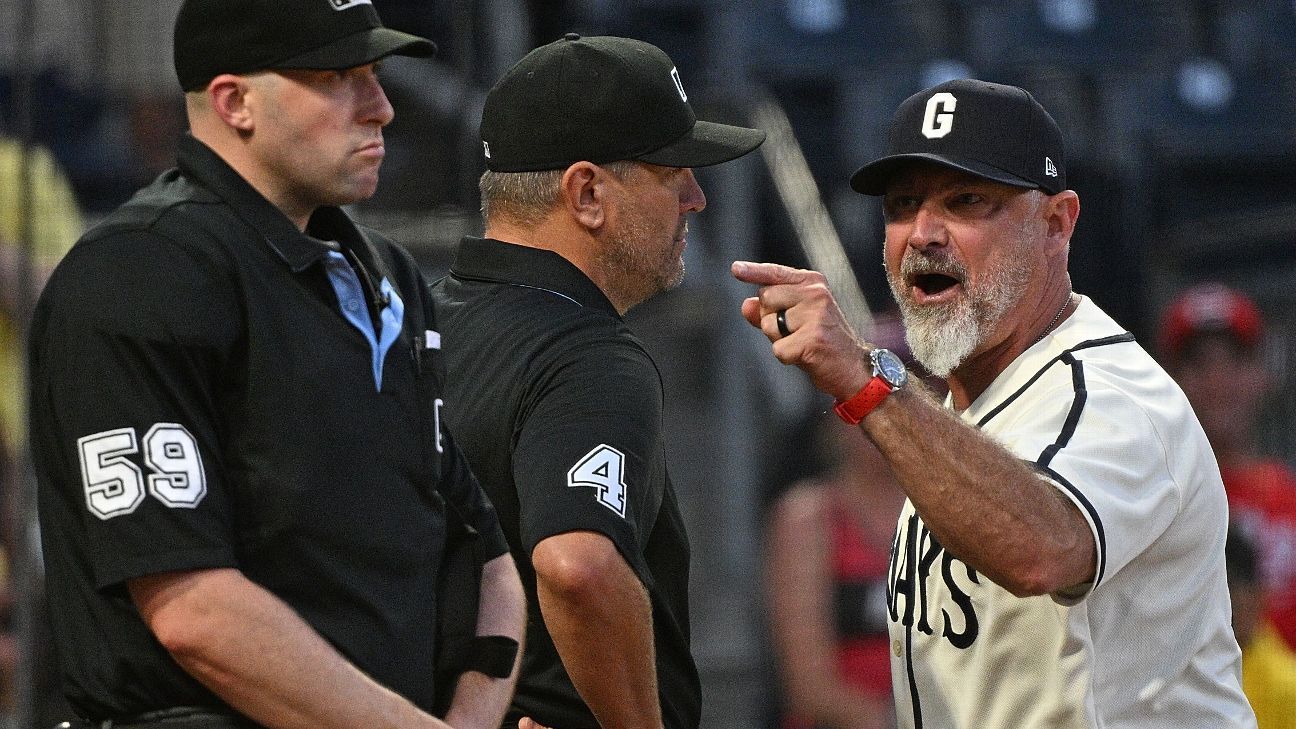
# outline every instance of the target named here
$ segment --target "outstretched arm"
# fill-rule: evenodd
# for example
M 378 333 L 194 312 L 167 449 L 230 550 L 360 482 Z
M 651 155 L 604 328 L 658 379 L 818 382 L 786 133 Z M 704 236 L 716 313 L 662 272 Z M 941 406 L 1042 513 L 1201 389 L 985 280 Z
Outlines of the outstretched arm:
M 1092 581 L 1096 566 L 1096 545 L 1088 525 L 1076 506 L 1020 459 L 940 406 L 920 384 L 915 382 L 890 395 L 859 425 L 885 456 L 901 486 L 928 527 L 951 553 L 1014 594 L 1025 596 L 1057 592 Z M 742 303 L 743 317 L 772 341 L 773 354 L 784 364 L 796 365 L 808 374 L 816 387 L 840 401 L 852 397 L 872 378 L 866 357 L 872 347 L 858 338 L 846 321 L 820 273 L 771 264 L 738 261 L 731 269 L 737 279 L 760 286 L 759 294 Z M 783 309 L 792 334 L 785 337 L 779 333 L 775 317 Z

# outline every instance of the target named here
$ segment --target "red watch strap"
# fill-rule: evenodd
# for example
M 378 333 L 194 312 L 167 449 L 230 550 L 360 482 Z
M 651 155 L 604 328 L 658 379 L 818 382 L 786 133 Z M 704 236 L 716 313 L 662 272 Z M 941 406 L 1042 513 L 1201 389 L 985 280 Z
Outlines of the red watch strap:
M 867 384 L 848 400 L 838 402 L 833 409 L 841 419 L 851 425 L 856 425 L 888 396 L 893 388 L 882 377 L 874 376 Z

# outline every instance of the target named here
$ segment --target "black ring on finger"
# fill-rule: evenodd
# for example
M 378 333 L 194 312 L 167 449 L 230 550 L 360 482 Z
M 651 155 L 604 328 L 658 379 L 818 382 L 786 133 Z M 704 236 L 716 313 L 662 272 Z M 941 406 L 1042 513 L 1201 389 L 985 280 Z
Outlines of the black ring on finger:
M 785 309 L 777 310 L 776 319 L 777 328 L 782 337 L 787 337 L 792 333 L 788 326 Z

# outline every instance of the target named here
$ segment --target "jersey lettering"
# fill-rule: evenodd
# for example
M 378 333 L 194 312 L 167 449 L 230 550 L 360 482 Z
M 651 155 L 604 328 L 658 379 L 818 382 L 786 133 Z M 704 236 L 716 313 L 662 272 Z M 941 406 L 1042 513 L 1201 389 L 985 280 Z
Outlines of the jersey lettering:
M 206 494 L 205 472 L 195 439 L 182 425 L 171 423 L 158 423 L 151 427 L 144 439 L 144 462 L 157 473 L 148 477 L 149 493 L 172 508 L 194 508 Z
M 136 434 L 133 428 L 121 428 L 78 438 L 77 442 L 87 506 L 94 515 L 103 520 L 133 512 L 142 501 L 145 494 L 141 469 L 125 457 L 138 451 Z
M 918 538 L 919 552 L 917 585 L 919 593 L 918 605 L 919 611 L 919 617 L 917 627 L 923 633 L 929 635 L 934 633 L 928 619 L 928 607 L 929 603 L 927 586 L 932 567 L 943 551 L 941 546 L 934 535 L 924 526 L 921 530 Z
M 943 137 L 951 132 L 954 122 L 954 114 L 957 104 L 956 96 L 948 92 L 941 92 L 931 96 L 926 105 L 921 132 L 925 137 L 934 139 Z
M 441 413 L 443 405 L 443 400 L 437 397 L 434 401 L 434 419 L 435 441 L 435 449 L 438 454 L 444 453 L 443 439 L 441 425 Z
M 599 502 L 624 518 L 626 506 L 626 484 L 624 478 L 624 454 L 609 445 L 600 444 L 579 460 L 568 472 L 567 477 L 568 487 L 593 487 L 597 489 Z
M 944 623 L 941 634 L 956 648 L 965 649 L 971 646 L 979 633 L 979 623 L 970 596 L 965 592 L 957 587 L 953 574 L 953 566 L 956 562 L 965 570 L 967 578 L 976 584 L 980 584 L 977 573 L 970 567 L 954 558 L 949 553 L 945 553 L 942 559 L 942 577 L 949 588 L 951 598 L 962 612 L 962 621 L 965 626 L 963 632 L 956 632 L 950 627 L 953 623 L 952 616 L 942 608 Z
M 159 423 L 151 427 L 144 437 L 143 461 L 153 472 L 145 479 L 143 470 L 126 457 L 140 452 L 134 428 L 121 428 L 97 433 L 79 438 L 77 443 L 87 507 L 98 519 L 105 520 L 134 512 L 147 492 L 171 508 L 194 508 L 206 495 L 205 472 L 195 438 L 181 424 Z
M 934 635 L 936 631 L 929 617 L 933 600 L 929 591 L 929 580 L 935 578 L 941 581 L 958 613 L 954 616 L 939 602 L 941 620 L 940 635 L 956 648 L 966 649 L 974 643 L 979 633 L 979 623 L 970 594 L 960 582 L 964 579 L 980 585 L 977 572 L 948 553 L 925 525 L 921 524 L 916 514 L 911 514 L 898 532 L 893 546 L 889 568 L 887 597 L 891 621 L 928 635 Z M 939 576 L 933 573 L 939 562 Z M 903 613 L 899 605 L 902 598 L 904 602 Z M 955 578 L 962 571 L 966 578 Z
M 898 531 L 889 569 L 889 579 L 890 619 L 907 627 L 913 626 L 914 598 L 914 561 L 916 529 L 917 517 L 912 515 L 909 520 L 909 528 Z M 903 597 L 905 606 L 902 619 L 899 610 L 899 601 Z

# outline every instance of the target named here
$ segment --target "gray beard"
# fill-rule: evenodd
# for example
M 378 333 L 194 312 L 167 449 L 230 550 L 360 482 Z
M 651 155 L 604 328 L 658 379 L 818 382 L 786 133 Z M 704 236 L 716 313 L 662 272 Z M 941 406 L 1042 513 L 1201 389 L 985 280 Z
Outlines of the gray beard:
M 967 288 L 953 301 L 940 305 L 918 306 L 908 298 L 908 287 L 904 282 L 914 272 L 938 272 L 955 275 L 958 279 L 966 282 L 966 270 L 956 261 L 923 259 L 919 253 L 903 260 L 899 280 L 888 274 L 888 282 L 901 313 L 907 342 L 915 359 L 934 376 L 946 378 L 982 345 L 989 334 L 1011 308 L 1019 302 L 1030 276 L 1029 266 L 1021 263 L 1024 259 L 1011 254 L 1003 260 L 1003 264 L 990 271 L 984 282 L 973 288 Z
M 919 307 L 906 303 L 900 305 L 906 340 L 915 359 L 932 374 L 943 379 L 947 377 L 974 352 L 983 339 L 982 325 L 977 319 L 972 307 L 963 299 L 944 306 Z

